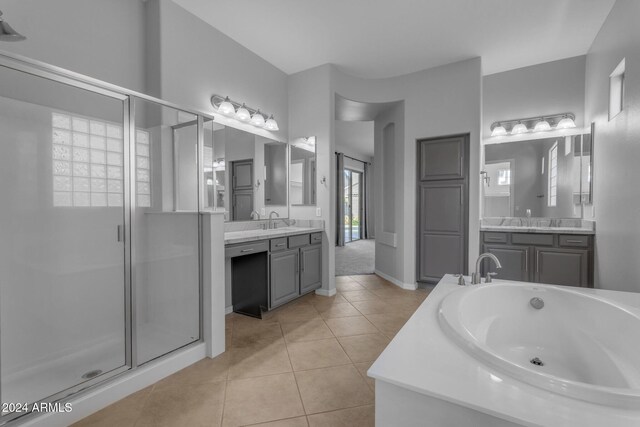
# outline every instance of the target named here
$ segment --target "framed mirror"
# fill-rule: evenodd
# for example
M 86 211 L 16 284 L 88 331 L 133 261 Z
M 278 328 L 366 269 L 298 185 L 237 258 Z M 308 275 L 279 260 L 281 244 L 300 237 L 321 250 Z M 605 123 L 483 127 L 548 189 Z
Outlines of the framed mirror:
M 514 141 L 484 145 L 484 166 L 481 172 L 483 192 L 483 217 L 515 217 L 584 218 L 585 210 L 592 207 L 592 164 L 593 160 L 591 134 L 582 134 L 541 139 Z
M 292 206 L 307 206 L 316 204 L 316 194 L 317 190 L 316 183 L 316 137 L 312 136 L 310 137 L 304 137 L 295 139 L 290 145 L 289 184 L 289 195 Z
M 224 211 L 226 221 L 244 221 L 266 219 L 272 211 L 280 218 L 288 218 L 287 169 L 287 144 L 237 129 L 212 122 L 205 124 L 203 163 L 206 186 L 205 202 L 207 207 L 213 210 Z

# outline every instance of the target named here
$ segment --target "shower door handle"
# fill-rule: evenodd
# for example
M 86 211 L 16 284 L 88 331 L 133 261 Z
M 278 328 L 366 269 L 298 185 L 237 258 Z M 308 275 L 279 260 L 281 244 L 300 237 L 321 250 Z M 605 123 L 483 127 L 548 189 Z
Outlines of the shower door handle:
M 119 224 L 118 226 L 117 224 L 117 241 L 120 242 L 124 242 L 125 238 L 124 233 L 124 226 Z

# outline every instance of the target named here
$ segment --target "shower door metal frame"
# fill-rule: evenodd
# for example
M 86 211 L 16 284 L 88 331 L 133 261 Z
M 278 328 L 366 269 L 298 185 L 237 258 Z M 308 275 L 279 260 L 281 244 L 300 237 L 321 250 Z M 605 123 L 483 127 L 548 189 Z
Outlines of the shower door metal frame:
M 91 391 L 108 381 L 134 370 L 138 367 L 137 358 L 135 311 L 135 297 L 132 285 L 136 262 L 134 257 L 133 222 L 136 207 L 133 199 L 136 193 L 135 164 L 135 100 L 139 99 L 177 110 L 197 115 L 197 168 L 198 204 L 197 208 L 198 222 L 199 300 L 199 339 L 173 350 L 146 363 L 150 363 L 168 357 L 176 351 L 198 345 L 204 341 L 203 296 L 203 256 L 202 215 L 204 203 L 204 189 L 201 169 L 203 158 L 204 128 L 204 120 L 215 121 L 215 116 L 195 109 L 181 106 L 59 67 L 12 53 L 0 50 L 0 67 L 13 70 L 118 100 L 122 102 L 123 120 L 123 149 L 124 190 L 123 199 L 124 249 L 123 253 L 124 259 L 125 365 L 61 391 L 35 403 L 51 403 L 59 401 L 64 402 L 85 392 Z M 4 425 L 18 419 L 25 420 L 41 415 L 41 413 L 15 413 L 0 414 L 0 425 Z

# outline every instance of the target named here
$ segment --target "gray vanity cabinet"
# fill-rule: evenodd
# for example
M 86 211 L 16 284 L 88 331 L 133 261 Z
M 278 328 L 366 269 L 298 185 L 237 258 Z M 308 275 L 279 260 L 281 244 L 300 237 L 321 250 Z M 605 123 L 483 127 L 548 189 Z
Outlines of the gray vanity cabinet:
M 585 249 L 535 248 L 536 269 L 535 274 L 535 282 L 563 285 L 587 287 L 589 282 L 588 277 L 589 251 Z
M 497 269 L 492 265 L 488 270 L 488 260 L 484 260 L 484 270 L 487 271 L 497 272 L 495 278 L 507 280 L 528 281 L 529 277 L 530 251 L 528 247 L 523 247 L 503 245 L 484 245 L 484 252 L 492 253 L 499 259 L 502 265 L 502 269 Z
M 498 273 L 495 277 L 500 279 L 583 287 L 593 287 L 593 235 L 526 233 L 481 231 L 482 252 L 488 252 L 497 256 L 502 265 L 502 269 L 496 269 L 491 261 L 484 259 L 482 267 L 483 276 L 489 271 Z
M 303 294 L 316 289 L 320 287 L 322 283 L 322 245 L 312 245 L 300 249 L 300 293 Z
M 299 252 L 298 248 L 270 254 L 270 279 L 271 307 L 276 307 L 294 299 L 300 295 Z

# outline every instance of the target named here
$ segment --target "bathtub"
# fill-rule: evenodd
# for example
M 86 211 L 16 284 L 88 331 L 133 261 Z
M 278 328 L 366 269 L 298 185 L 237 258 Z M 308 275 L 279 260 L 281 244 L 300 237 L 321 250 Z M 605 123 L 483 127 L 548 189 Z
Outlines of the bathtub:
M 640 409 L 640 310 L 607 299 L 592 290 L 518 282 L 501 282 L 463 287 L 451 292 L 442 299 L 438 308 L 438 322 L 447 336 L 472 356 L 501 373 L 539 388 L 582 401 L 626 409 Z M 530 302 L 535 297 L 538 307 L 541 299 L 544 304 L 543 308 L 535 308 Z

